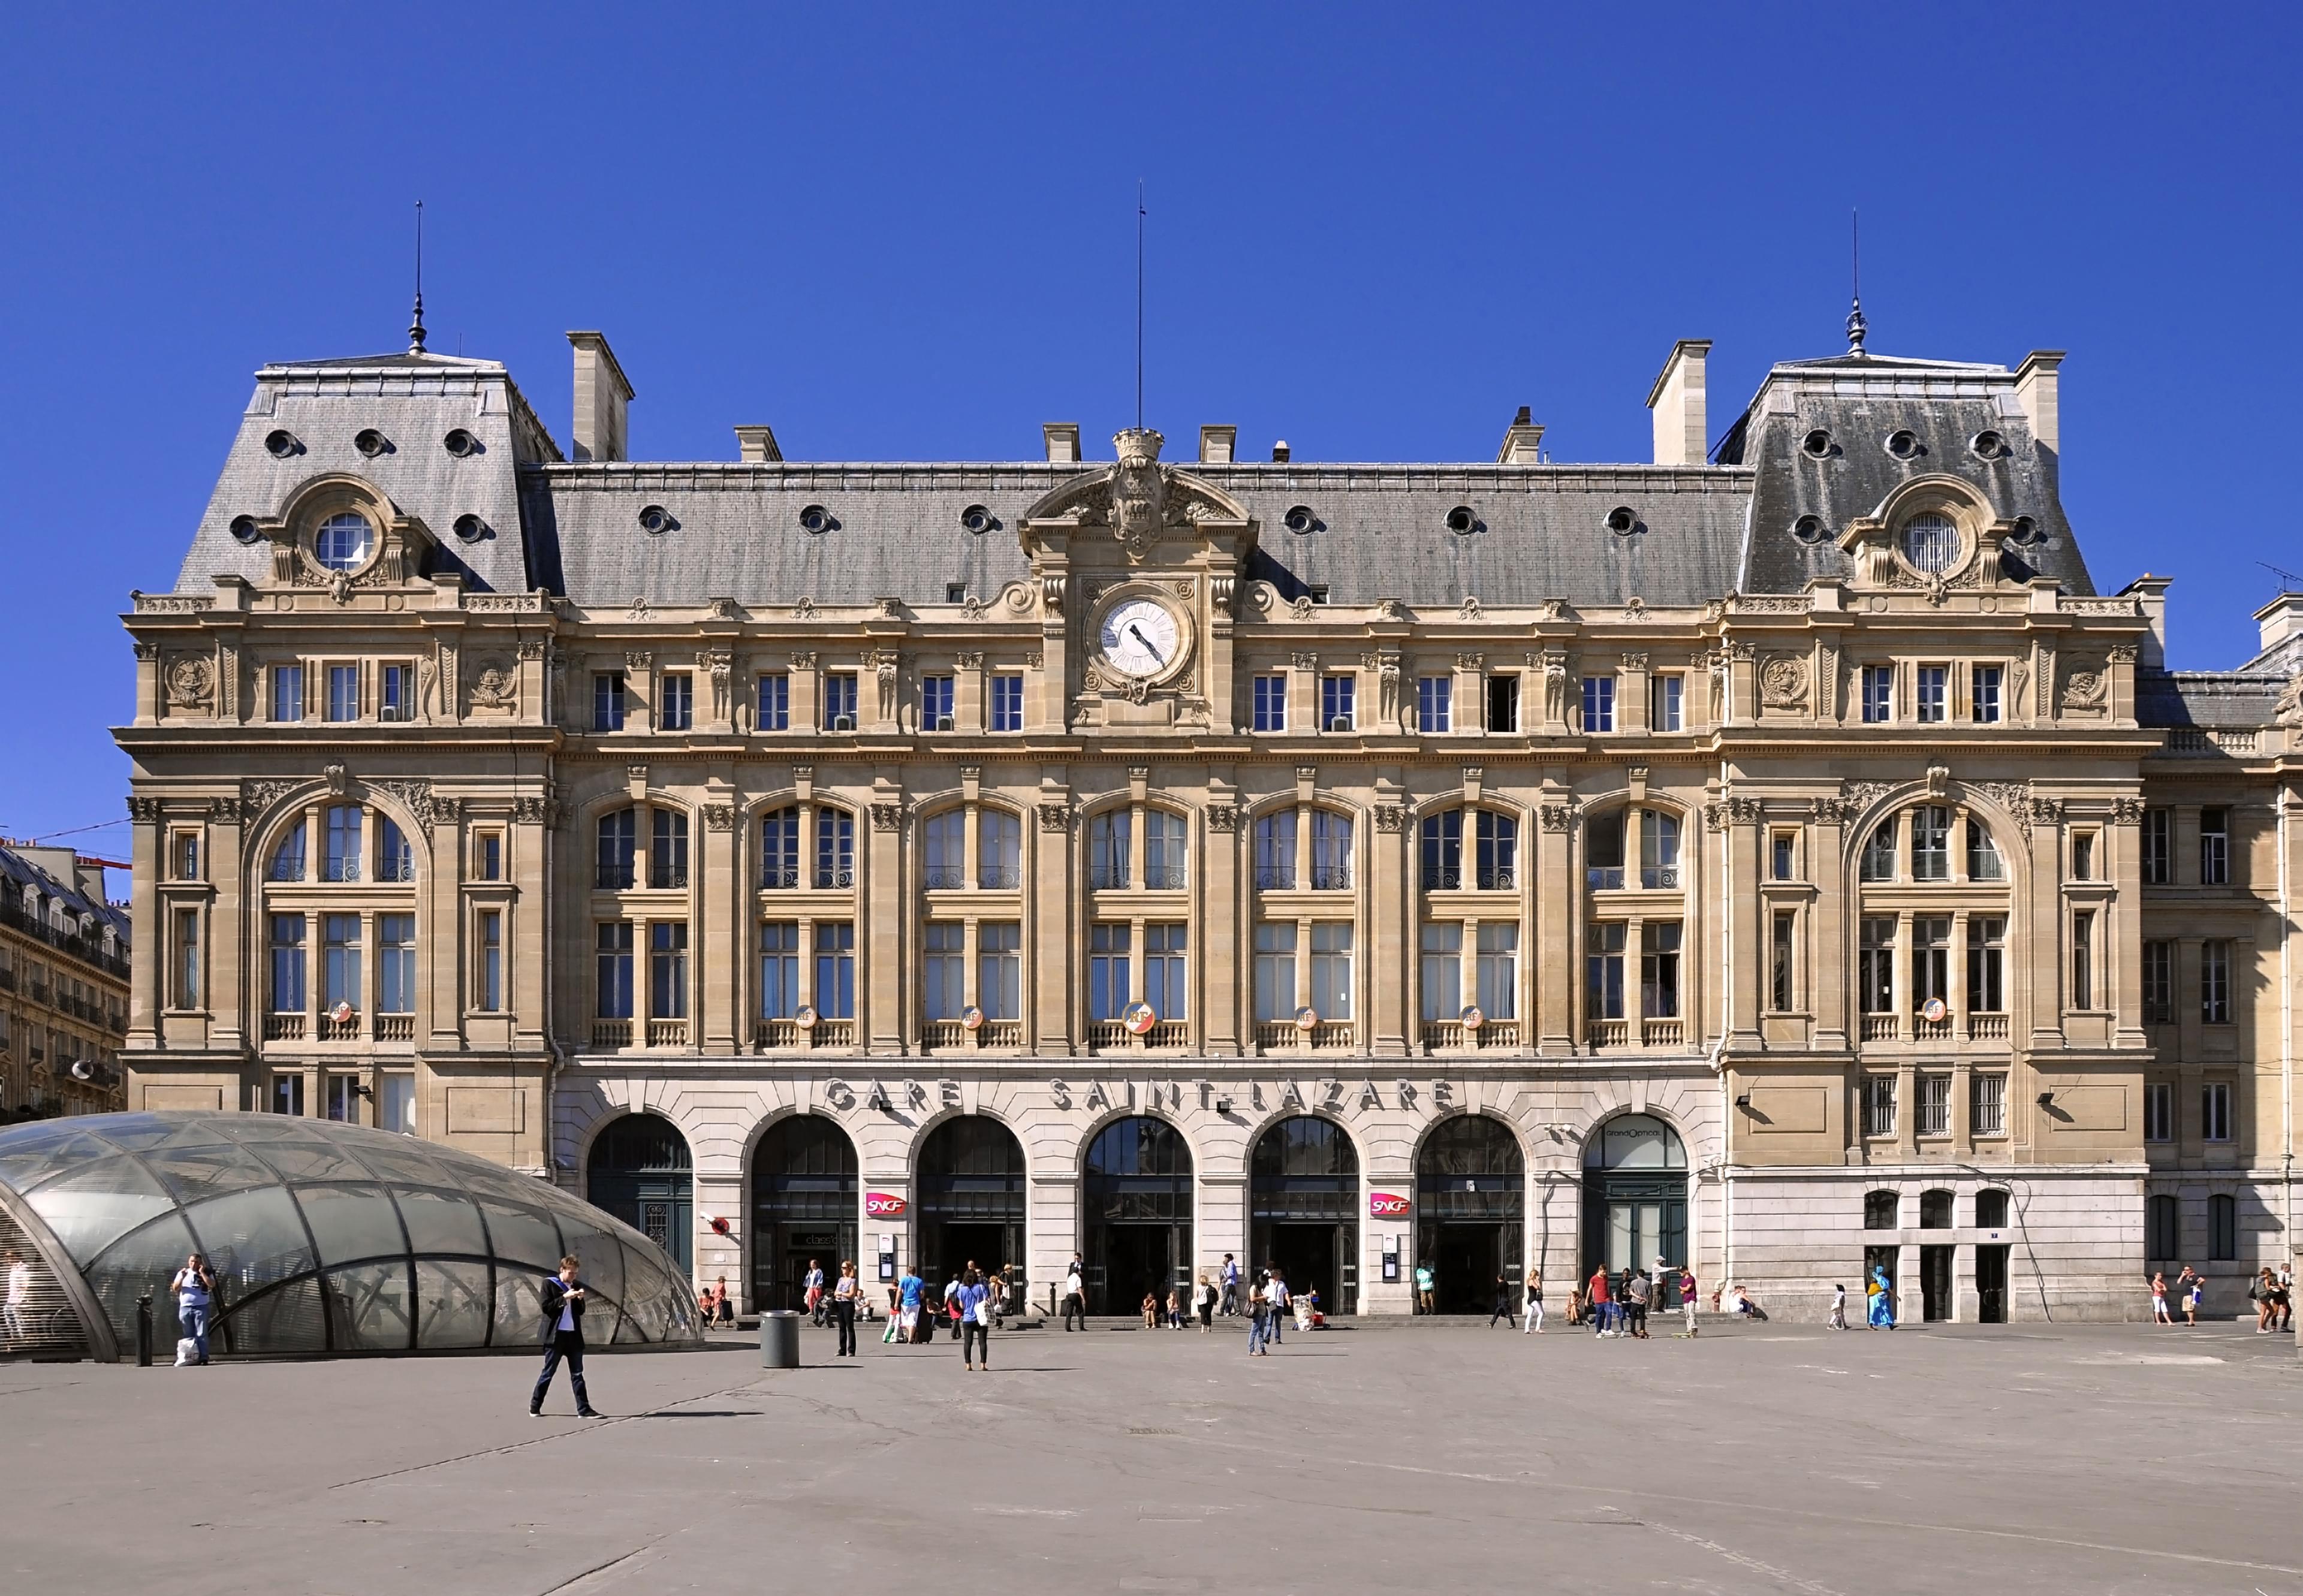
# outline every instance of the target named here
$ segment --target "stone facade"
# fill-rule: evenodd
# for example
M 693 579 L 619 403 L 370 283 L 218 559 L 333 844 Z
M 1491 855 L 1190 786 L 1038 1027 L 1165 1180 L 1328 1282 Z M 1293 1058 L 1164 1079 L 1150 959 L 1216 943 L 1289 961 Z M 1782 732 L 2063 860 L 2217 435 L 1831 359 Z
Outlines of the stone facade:
M 117 1060 L 127 1017 L 130 927 L 127 914 L 105 899 L 102 864 L 82 860 L 72 849 L 0 843 L 0 1120 L 117 1110 L 125 1100 L 125 1077 Z
M 2004 367 L 1849 355 L 1778 366 L 1707 462 L 1701 342 L 1678 344 L 1653 393 L 1658 464 L 1552 465 L 1523 412 L 1490 465 L 1243 463 L 1225 426 L 1178 466 L 1156 432 L 1119 433 L 1114 463 L 1083 463 L 1075 426 L 1050 426 L 1045 460 L 981 466 L 792 463 L 755 426 L 733 465 L 626 461 L 628 384 L 598 334 L 580 334 L 575 460 L 567 461 L 500 366 L 423 354 L 266 368 L 173 592 L 135 596 L 137 907 L 197 901 L 210 979 L 196 1004 L 166 1000 L 167 936 L 138 946 L 131 1106 L 267 1109 L 387 1122 L 644 1210 L 676 1252 L 755 1305 L 791 1288 L 792 1255 L 817 1248 L 949 1266 L 953 1246 L 1016 1252 L 1035 1296 L 1084 1248 L 1102 1307 L 1132 1308 L 1137 1277 L 1299 1247 L 1336 1306 L 1406 1313 L 1417 1261 L 1440 1265 L 1455 1307 L 1531 1263 L 1555 1282 L 1658 1252 L 1809 1318 L 1881 1247 L 1913 1317 L 2132 1316 L 2147 1264 L 2199 1262 L 2227 1308 L 2246 1267 L 2286 1256 L 2299 805 L 2298 600 L 2264 612 L 2265 654 L 2221 676 L 2164 670 L 2164 580 L 2097 594 L 2058 502 L 2057 355 Z M 608 1168 L 635 1113 L 677 1128 L 662 1168 Z M 198 882 L 161 868 L 179 834 L 200 838 Z

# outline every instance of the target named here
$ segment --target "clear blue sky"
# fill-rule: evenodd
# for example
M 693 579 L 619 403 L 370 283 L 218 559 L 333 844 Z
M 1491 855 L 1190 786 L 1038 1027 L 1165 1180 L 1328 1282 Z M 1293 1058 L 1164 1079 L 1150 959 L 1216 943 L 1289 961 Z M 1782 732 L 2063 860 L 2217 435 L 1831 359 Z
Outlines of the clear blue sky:
M 410 201 L 427 202 L 426 309 L 434 349 L 503 359 L 563 443 L 571 403 L 566 328 L 605 329 L 634 383 L 637 457 L 733 459 L 732 424 L 768 421 L 791 458 L 1029 458 L 1045 419 L 1076 419 L 1098 443 L 1131 417 L 1135 181 L 1150 186 L 1149 420 L 1185 446 L 1202 422 L 1236 422 L 1244 452 L 1286 437 L 1301 459 L 1489 459 L 1515 406 L 1530 404 L 1560 460 L 1645 460 L 1647 388 L 1675 337 L 1712 337 L 1715 438 L 1773 360 L 1835 352 L 1846 308 L 1848 210 L 1863 210 L 1865 304 L 1877 351 L 2015 363 L 2032 347 L 2063 347 L 2064 499 L 2099 585 L 2171 573 L 2174 663 L 2227 667 L 2252 653 L 2251 612 L 2278 589 L 2257 559 L 2303 570 L 2293 494 L 2298 335 L 2298 12 L 2290 6 L 1245 6 L 1009 7 L 555 8 L 30 7 L 11 22 L 0 281 L 0 526 L 9 572 L 0 832 L 24 836 L 119 819 L 128 774 L 106 730 L 130 714 L 132 658 L 115 618 L 131 587 L 170 587 L 260 362 L 391 350 L 405 338 Z M 126 846 L 118 825 L 79 839 L 99 854 Z

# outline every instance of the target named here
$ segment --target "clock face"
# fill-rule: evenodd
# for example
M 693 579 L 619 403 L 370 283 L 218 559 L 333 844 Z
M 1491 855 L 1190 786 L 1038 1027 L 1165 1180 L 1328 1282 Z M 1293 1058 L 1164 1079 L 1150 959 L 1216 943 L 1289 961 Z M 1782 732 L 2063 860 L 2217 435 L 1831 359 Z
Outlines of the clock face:
M 1147 598 L 1132 598 L 1115 604 L 1105 613 L 1099 634 L 1102 654 L 1113 667 L 1131 676 L 1150 677 L 1164 671 L 1176 662 L 1181 644 L 1180 628 L 1173 613 L 1159 602 Z

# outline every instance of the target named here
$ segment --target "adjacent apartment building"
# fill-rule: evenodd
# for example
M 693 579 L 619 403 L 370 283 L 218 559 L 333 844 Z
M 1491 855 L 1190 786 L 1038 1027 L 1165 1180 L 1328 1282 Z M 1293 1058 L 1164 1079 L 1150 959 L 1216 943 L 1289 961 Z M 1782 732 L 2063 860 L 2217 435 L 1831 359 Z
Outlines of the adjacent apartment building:
M 117 1110 L 125 1104 L 125 1081 L 117 1053 L 127 1028 L 131 936 L 127 912 L 105 900 L 104 866 L 67 849 L 0 841 L 0 1121 Z
M 2303 595 L 2265 606 L 2256 657 L 2229 673 L 2165 668 L 2165 578 L 2097 579 L 2060 502 L 2059 352 L 2004 366 L 1877 356 L 1856 323 L 1845 352 L 1776 365 L 1711 445 L 1705 342 L 1676 344 L 1651 390 L 1652 460 L 1558 463 L 1523 409 L 1489 459 L 1413 464 L 1242 457 L 1235 427 L 1210 424 L 1181 460 L 1158 431 L 1125 429 L 1092 460 L 1076 424 L 1046 425 L 1036 458 L 994 463 L 791 461 L 767 426 L 738 426 L 732 460 L 628 459 L 629 383 L 600 334 L 574 333 L 574 431 L 563 451 L 500 364 L 426 352 L 265 366 L 173 584 L 132 596 L 135 915 L 130 1104 L 355 1119 L 477 1151 L 610 1205 L 756 1307 L 786 1302 L 809 1261 L 1016 1266 L 1039 1301 L 1077 1248 L 1100 1312 L 1238 1257 L 1281 1262 L 1334 1312 L 1407 1313 L 1417 1266 L 1436 1271 L 1439 1308 L 1485 1305 L 1494 1277 L 1683 1262 L 1796 1318 L 1874 1265 L 1894 1278 L 1907 1318 L 2132 1318 L 2147 1270 L 2192 1262 L 2234 1312 L 2248 1270 L 2291 1255 L 2298 885 L 2303 885 Z

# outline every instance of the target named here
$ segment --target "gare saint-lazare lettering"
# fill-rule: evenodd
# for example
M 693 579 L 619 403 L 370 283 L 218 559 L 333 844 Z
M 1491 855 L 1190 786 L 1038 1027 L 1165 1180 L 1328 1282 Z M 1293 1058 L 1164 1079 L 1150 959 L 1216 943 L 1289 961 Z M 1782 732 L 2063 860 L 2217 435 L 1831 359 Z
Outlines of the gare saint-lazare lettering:
M 1143 1081 L 1053 1076 L 1033 1083 L 1049 1106 L 1061 1112 L 1183 1112 L 1188 1104 L 1202 1111 L 1227 1114 L 1305 1113 L 1346 1115 L 1367 1111 L 1450 1113 L 1463 1104 L 1456 1085 L 1442 1077 L 1421 1080 L 1323 1076 L 1316 1077 L 1263 1077 L 1237 1080 Z M 858 1084 L 839 1077 L 826 1080 L 821 1089 L 822 1102 L 835 1110 L 846 1112 L 861 1102 L 913 1112 L 938 1113 L 963 1109 L 962 1082 L 957 1078 L 871 1080 Z

